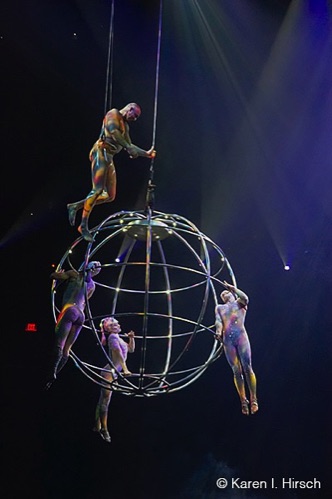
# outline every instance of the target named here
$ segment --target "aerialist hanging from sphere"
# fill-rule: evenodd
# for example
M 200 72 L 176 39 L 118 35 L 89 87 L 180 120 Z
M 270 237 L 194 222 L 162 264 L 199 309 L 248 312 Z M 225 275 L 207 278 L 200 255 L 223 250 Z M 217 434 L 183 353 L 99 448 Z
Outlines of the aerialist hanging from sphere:
M 241 401 L 242 414 L 249 415 L 249 402 L 246 395 L 245 383 L 243 373 L 250 393 L 250 413 L 255 414 L 258 410 L 258 405 L 256 393 L 256 377 L 252 368 L 251 355 L 251 348 L 247 332 L 244 325 L 249 299 L 247 295 L 238 288 L 224 281 L 225 290 L 220 295 L 224 303 L 216 306 L 216 320 L 215 324 L 217 337 L 222 341 L 226 358 L 234 374 L 234 383 Z
M 78 229 L 84 239 L 90 242 L 93 241 L 93 235 L 89 232 L 88 223 L 89 217 L 94 206 L 99 204 L 112 202 L 116 196 L 116 172 L 113 157 L 124 148 L 132 159 L 140 156 L 150 158 L 155 158 L 156 152 L 153 147 L 146 151 L 133 144 L 130 139 L 128 123 L 137 120 L 141 113 L 140 105 L 134 103 L 130 103 L 120 110 L 114 108 L 108 111 L 104 118 L 100 135 L 90 151 L 89 158 L 91 162 L 92 185 L 92 189 L 85 199 L 72 203 L 67 204 L 70 225 L 74 226 L 77 211 L 83 208 L 82 216 L 80 225 Z
M 50 277 L 59 283 L 64 282 L 66 283 L 62 301 L 62 308 L 56 322 L 55 331 L 55 339 L 50 366 L 50 372 L 47 380 L 46 389 L 50 388 L 57 377 L 57 375 L 67 362 L 69 357 L 70 351 L 78 336 L 81 330 L 85 320 L 84 310 L 85 306 L 85 296 L 90 299 L 95 290 L 95 283 L 92 278 L 101 271 L 101 264 L 97 261 L 90 261 L 85 271 L 78 272 L 72 269 L 66 271 L 62 270 L 53 272 Z
M 129 338 L 129 342 L 124 341 L 119 335 L 121 328 L 119 322 L 113 317 L 107 317 L 102 320 L 100 325 L 102 336 L 101 341 L 103 345 L 107 345 L 108 349 L 108 354 L 115 368 L 119 372 L 123 372 L 124 377 L 131 374 L 127 367 L 126 362 L 128 352 L 133 353 L 135 349 L 135 333 L 131 331 L 125 335 Z M 100 394 L 95 413 L 95 424 L 93 431 L 98 432 L 103 439 L 110 444 L 111 438 L 108 431 L 108 409 L 112 394 L 112 389 L 101 387 Z M 117 378 L 117 374 L 110 364 L 107 364 L 101 374 L 104 379 L 110 382 Z

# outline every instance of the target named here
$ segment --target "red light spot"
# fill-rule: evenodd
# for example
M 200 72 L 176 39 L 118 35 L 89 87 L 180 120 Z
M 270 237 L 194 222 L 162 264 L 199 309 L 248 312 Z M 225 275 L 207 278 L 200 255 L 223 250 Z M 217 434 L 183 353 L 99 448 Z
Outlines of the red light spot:
M 25 331 L 28 332 L 37 332 L 37 328 L 35 323 L 27 323 L 26 328 L 25 326 Z

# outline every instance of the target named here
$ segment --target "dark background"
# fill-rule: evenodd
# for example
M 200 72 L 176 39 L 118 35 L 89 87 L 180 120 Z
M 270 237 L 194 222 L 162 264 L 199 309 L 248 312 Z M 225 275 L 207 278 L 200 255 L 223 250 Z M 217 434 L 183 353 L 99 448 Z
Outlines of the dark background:
M 259 413 L 247 419 L 242 414 L 229 367 L 223 355 L 200 379 L 182 391 L 150 399 L 132 398 L 116 394 L 111 402 L 109 424 L 113 442 L 109 446 L 91 431 L 99 389 L 69 363 L 50 392 L 43 393 L 43 376 L 54 333 L 49 274 L 78 234 L 68 223 L 66 204 L 84 197 L 91 189 L 88 151 L 99 133 L 104 111 L 111 1 L 99 0 L 15 0 L 2 3 L 0 20 L 2 124 L 1 241 L 2 271 L 2 415 L 4 475 L 2 482 L 7 498 L 26 497 L 57 499 L 70 497 L 177 498 L 257 497 L 329 497 L 332 491 L 329 463 L 331 459 L 331 192 L 332 46 L 331 3 L 321 0 L 164 0 L 157 117 L 155 174 L 157 210 L 186 216 L 226 251 L 240 287 L 251 297 L 247 325 L 253 352 L 253 365 L 258 379 Z M 142 106 L 142 117 L 130 127 L 133 143 L 149 149 L 153 132 L 159 1 L 117 0 L 114 19 L 113 106 L 120 108 L 133 100 Z M 97 206 L 91 217 L 92 225 L 118 210 L 143 209 L 150 164 L 144 157 L 132 162 L 124 151 L 117 156 L 118 196 L 112 205 Z M 219 490 L 215 484 L 218 477 L 264 480 L 287 478 L 321 481 L 321 490 Z M 28 322 L 37 324 L 37 332 L 24 331 Z

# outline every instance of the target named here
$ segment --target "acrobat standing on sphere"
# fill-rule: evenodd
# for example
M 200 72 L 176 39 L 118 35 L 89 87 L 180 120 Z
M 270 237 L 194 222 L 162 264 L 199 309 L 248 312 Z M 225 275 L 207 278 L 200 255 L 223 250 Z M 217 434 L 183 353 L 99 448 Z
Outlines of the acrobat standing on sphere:
M 85 306 L 85 293 L 89 300 L 95 290 L 95 283 L 92 278 L 101 272 L 101 263 L 97 261 L 91 261 L 87 266 L 86 271 L 78 272 L 72 269 L 67 271 L 61 270 L 53 273 L 49 276 L 59 282 L 66 282 L 66 288 L 63 295 L 62 304 L 62 308 L 57 320 L 55 328 L 55 342 L 51 364 L 51 372 L 45 389 L 49 389 L 56 379 L 59 372 L 64 366 L 68 360 L 71 349 L 81 330 L 85 320 L 84 310 Z
M 140 105 L 133 103 L 129 103 L 122 110 L 112 109 L 108 111 L 104 118 L 100 135 L 90 151 L 89 158 L 91 162 L 92 185 L 92 189 L 85 199 L 67 205 L 70 225 L 74 226 L 77 211 L 83 207 L 83 211 L 80 225 L 78 228 L 84 239 L 90 242 L 93 241 L 93 237 L 89 231 L 88 224 L 89 217 L 94 206 L 99 204 L 112 202 L 116 196 L 116 172 L 113 157 L 124 148 L 132 159 L 140 156 L 151 158 L 155 157 L 156 153 L 153 147 L 146 151 L 133 144 L 130 139 L 128 123 L 137 120 L 141 113 Z
M 252 368 L 251 357 L 251 349 L 249 339 L 244 325 L 249 299 L 245 293 L 236 287 L 224 281 L 225 290 L 219 295 L 225 304 L 218 304 L 215 309 L 216 315 L 216 334 L 223 343 L 225 355 L 228 362 L 232 369 L 234 376 L 234 382 L 241 401 L 242 414 L 249 415 L 249 402 L 247 399 L 243 371 L 250 393 L 250 413 L 255 414 L 258 410 L 258 406 L 256 392 L 256 377 Z
M 101 340 L 103 345 L 107 344 L 108 350 L 108 354 L 116 370 L 123 373 L 123 375 L 129 375 L 131 374 L 127 367 L 126 362 L 128 352 L 133 353 L 135 349 L 135 334 L 132 330 L 126 335 L 129 339 L 128 343 L 118 336 L 121 331 L 120 323 L 113 317 L 107 317 L 102 320 L 100 326 L 102 334 Z M 95 413 L 95 425 L 93 430 L 99 433 L 104 440 L 109 443 L 112 441 L 108 431 L 108 409 L 112 394 L 112 389 L 101 388 L 100 394 Z M 111 382 L 118 376 L 110 364 L 107 364 L 101 374 L 104 379 Z

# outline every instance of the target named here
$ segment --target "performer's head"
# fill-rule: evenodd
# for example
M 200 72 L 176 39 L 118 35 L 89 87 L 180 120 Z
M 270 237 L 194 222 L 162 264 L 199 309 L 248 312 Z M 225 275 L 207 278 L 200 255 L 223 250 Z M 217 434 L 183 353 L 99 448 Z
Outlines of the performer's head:
M 128 121 L 134 121 L 138 119 L 141 114 L 141 109 L 139 105 L 135 103 L 128 103 L 120 112 L 127 122 Z
M 86 268 L 91 271 L 91 275 L 93 276 L 98 275 L 101 269 L 101 263 L 98 261 L 90 261 Z
M 113 317 L 105 317 L 100 323 L 100 328 L 102 332 L 102 333 L 106 333 L 110 334 L 114 333 L 117 334 L 121 331 L 121 327 L 118 321 Z
M 235 299 L 234 295 L 231 291 L 227 290 L 225 290 L 221 292 L 220 296 L 224 303 L 227 303 L 229 301 L 234 301 Z

